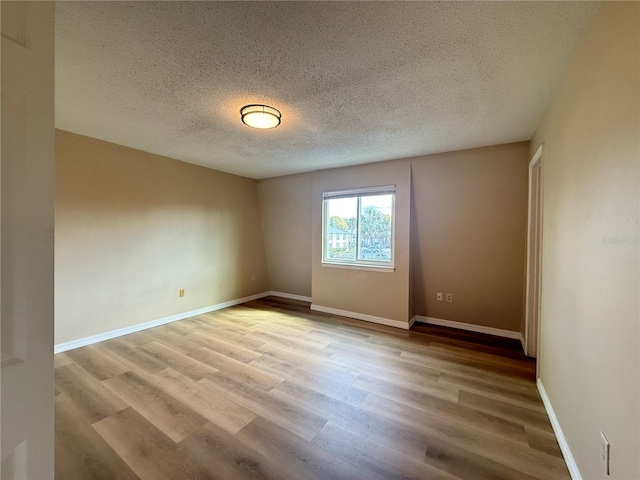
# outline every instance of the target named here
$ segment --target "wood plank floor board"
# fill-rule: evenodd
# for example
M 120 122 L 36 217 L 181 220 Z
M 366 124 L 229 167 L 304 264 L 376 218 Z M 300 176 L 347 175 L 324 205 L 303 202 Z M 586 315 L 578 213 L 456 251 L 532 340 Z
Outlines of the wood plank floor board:
M 394 348 L 379 348 L 362 344 L 349 345 L 341 342 L 334 342 L 323 349 L 328 353 L 335 355 L 345 355 L 355 357 L 361 360 L 366 361 L 385 366 L 389 368 L 397 367 L 404 370 L 408 364 L 412 362 L 406 360 L 400 356 L 403 350 L 397 350 Z M 429 369 L 423 365 L 414 365 L 418 368 Z
M 470 352 L 475 352 L 479 354 L 495 354 L 507 358 L 511 358 L 521 360 L 523 364 L 530 363 L 535 363 L 524 355 L 521 344 L 519 340 L 500 337 L 444 327 L 418 324 L 411 331 L 412 336 L 419 337 L 435 345 L 440 345 L 444 347 L 461 347 Z
M 323 347 L 321 347 L 316 343 L 307 342 L 302 340 L 287 338 L 279 335 L 258 331 L 254 331 L 246 337 L 285 348 L 304 353 L 308 353 L 319 356 L 326 356 L 330 354 L 324 352 Z
M 535 374 L 534 370 L 525 374 L 511 375 L 504 372 L 495 372 L 490 369 L 481 369 L 470 366 L 451 360 L 442 360 L 419 354 L 403 351 L 401 355 L 404 359 L 413 363 L 437 370 L 442 375 L 448 374 L 481 380 L 488 383 L 515 389 L 520 388 L 525 391 L 530 389 L 535 378 Z
M 403 360 L 420 365 L 436 368 L 444 372 L 450 372 L 460 374 L 466 374 L 472 376 L 482 376 L 495 379 L 504 383 L 519 383 L 523 385 L 530 385 L 531 381 L 535 376 L 535 369 L 528 367 L 520 369 L 515 369 L 511 367 L 502 365 L 496 366 L 477 361 L 475 362 L 452 355 L 447 357 L 429 349 L 420 352 L 407 349 L 400 354 Z
M 189 333 L 183 333 L 183 331 L 176 331 L 175 328 L 171 328 L 174 324 L 179 322 L 175 322 L 172 324 L 168 324 L 157 327 L 154 328 L 154 342 L 162 344 L 171 348 L 183 354 L 187 354 L 201 347 L 198 343 L 192 342 L 188 336 L 195 328 L 189 328 Z M 161 330 L 156 333 L 156 329 Z
M 403 387 L 381 380 L 371 379 L 368 383 L 358 378 L 353 386 L 362 388 L 370 392 L 399 402 L 411 407 L 430 413 L 436 413 L 447 418 L 451 422 L 469 425 L 507 439 L 520 439 L 525 443 L 524 425 L 519 422 L 504 418 L 496 414 L 474 409 L 459 403 L 437 397 L 437 396 Z
M 186 321 L 181 321 L 168 323 L 162 326 L 164 331 L 168 334 L 181 335 L 185 336 L 194 331 L 197 326 L 196 324 L 191 324 Z
M 247 333 L 243 333 L 234 328 L 226 326 L 218 326 L 208 323 L 202 322 L 197 329 L 197 333 L 204 334 L 233 345 L 240 348 L 244 348 L 248 350 L 254 350 L 264 344 L 264 342 L 246 337 Z M 250 329 L 248 333 L 253 332 Z M 207 321 L 211 322 L 212 320 Z
M 253 326 L 251 330 L 258 331 L 262 331 L 268 333 L 273 333 L 287 337 L 305 339 L 310 342 L 318 344 L 322 348 L 331 342 L 322 338 L 316 338 L 308 335 L 311 330 L 311 328 L 298 325 L 292 325 L 290 321 L 284 316 L 281 317 L 271 318 L 268 321 L 259 323 Z
M 294 329 L 282 325 L 274 324 L 262 324 L 254 326 L 252 330 L 256 333 L 263 333 L 269 335 L 275 335 L 282 339 L 287 339 L 293 341 L 297 341 L 302 345 L 316 348 L 322 350 L 331 343 L 331 340 L 311 336 L 306 332 L 299 332 L 296 334 L 290 332 Z
M 208 421 L 181 402 L 166 393 L 156 385 L 150 382 L 133 372 L 127 372 L 103 382 L 103 384 L 122 399 L 167 436 L 175 442 L 182 440 L 199 426 Z
M 257 320 L 238 313 L 234 307 L 230 307 L 230 308 L 204 314 L 200 317 L 210 320 L 227 323 L 231 325 L 235 328 L 239 326 L 249 329 L 257 323 Z
M 271 357 L 279 361 L 298 366 L 312 371 L 317 375 L 332 379 L 350 385 L 358 377 L 360 373 L 347 367 L 337 365 L 333 365 L 327 362 L 326 356 L 319 356 L 292 351 L 284 348 L 269 344 L 264 344 L 255 350 L 260 353 L 265 357 Z
M 128 407 L 128 405 L 120 398 L 111 392 L 87 372 L 76 364 L 69 364 L 55 369 L 55 380 L 56 388 L 75 404 L 76 407 L 88 417 L 91 423 L 98 421 Z
M 382 379 L 372 375 L 366 374 L 362 374 L 354 381 L 353 386 L 367 392 L 374 393 L 382 391 L 386 391 L 393 395 L 397 394 L 411 398 L 426 395 L 455 403 L 457 403 L 460 389 L 458 386 L 447 384 L 442 384 L 437 381 L 427 380 L 421 384 L 409 381 L 400 376 Z
M 370 322 L 366 322 L 366 327 L 369 332 L 369 336 L 365 342 L 377 342 L 382 344 L 391 345 L 397 342 L 410 339 L 409 332 L 405 330 L 386 326 Z M 336 323 L 337 332 L 347 332 L 358 333 L 362 331 L 362 321 L 334 315 L 330 315 L 328 320 Z
M 427 413 L 388 399 L 374 395 L 369 395 L 363 404 L 362 409 L 417 429 L 424 434 L 429 445 L 440 444 L 445 442 L 463 450 L 487 459 L 494 463 L 505 466 L 514 471 L 518 471 L 534 477 L 543 475 L 540 480 L 547 478 L 563 478 L 563 474 L 569 474 L 563 461 L 546 453 L 530 448 L 528 438 L 525 434 L 519 438 L 506 439 L 468 425 L 449 422 L 441 415 Z
M 223 377 L 220 373 L 212 377 L 199 380 L 211 391 L 217 391 L 238 404 L 304 439 L 309 440 L 313 438 L 326 422 L 326 418 L 319 415 L 315 411 L 302 408 L 298 405 L 282 401 L 276 397 L 272 396 L 261 390 L 248 388 L 231 377 Z
M 167 480 L 209 478 L 213 477 L 192 461 L 184 451 L 146 419 L 132 408 L 128 408 L 97 423 L 92 426 L 110 446 L 142 480 Z
M 545 430 L 540 430 L 530 426 L 524 426 L 527 433 L 528 441 L 530 448 L 546 453 L 562 460 L 563 456 L 558 444 L 557 440 L 554 434 Z
M 457 478 L 422 461 L 401 454 L 385 447 L 367 438 L 356 434 L 329 421 L 313 440 L 313 443 L 346 461 L 356 465 L 363 478 L 400 479 L 404 480 L 439 479 L 445 479 L 452 480 Z
M 345 347 L 335 348 L 334 344 L 325 348 L 325 352 L 332 354 L 329 362 L 340 365 L 346 365 L 353 364 L 353 368 L 362 373 L 374 373 L 389 380 L 400 377 L 406 382 L 412 382 L 416 384 L 422 383 L 425 379 L 428 381 L 437 381 L 441 374 L 441 371 L 428 364 L 418 364 L 396 355 L 388 355 L 384 352 L 379 352 L 362 350 L 358 351 L 354 349 L 351 351 Z
M 73 363 L 73 360 L 69 357 L 68 352 L 61 352 L 63 353 L 59 353 L 54 356 L 54 368 L 55 368 L 67 365 Z
M 56 478 L 73 480 L 121 478 L 128 479 L 339 479 L 367 480 L 408 479 L 468 479 L 569 480 L 569 474 L 535 386 L 535 363 L 525 358 L 517 342 L 423 324 L 408 331 L 309 310 L 309 303 L 268 297 L 56 355 Z
M 236 433 L 257 416 L 256 414 L 237 403 L 220 394 L 219 390 L 209 388 L 209 384 L 195 381 L 169 368 L 156 374 L 156 386 L 175 398 L 179 398 L 188 407 L 217 426 L 232 434 Z
M 121 363 L 127 366 L 130 370 L 143 373 L 147 372 L 152 373 L 162 370 L 168 366 L 147 353 L 135 347 L 133 347 L 120 341 L 120 337 L 97 344 L 95 346 L 106 354 L 114 357 Z M 149 342 L 144 341 L 141 345 Z
M 355 355 L 351 355 L 334 353 L 328 359 L 328 363 L 357 371 L 361 374 L 374 376 L 382 380 L 399 382 L 400 381 L 404 384 L 412 384 L 419 385 L 427 381 L 437 381 L 440 374 L 437 370 L 425 370 L 421 373 L 417 373 L 413 368 L 409 368 L 402 370 L 393 365 L 385 366 L 380 362 L 373 362 L 369 359 L 360 359 Z
M 139 331 L 134 334 L 127 334 L 106 342 L 110 343 L 121 344 L 133 348 L 140 346 L 157 339 L 155 332 L 153 333 L 148 330 L 143 330 Z
M 66 352 L 69 358 L 76 364 L 100 381 L 107 379 L 125 372 L 129 370 L 127 366 L 120 362 L 112 356 L 106 354 L 93 344 Z
M 353 340 L 360 341 L 365 340 L 370 336 L 364 333 L 360 333 L 344 331 L 336 331 L 336 329 L 324 328 L 322 326 L 314 325 L 314 327 L 307 335 L 313 338 L 319 338 L 331 340 L 335 342 L 344 342 L 354 344 Z
M 251 328 L 255 322 L 251 322 L 250 326 L 246 326 L 239 322 L 235 322 L 228 316 L 216 316 L 208 314 L 197 316 L 198 325 L 197 329 L 207 331 L 214 333 L 227 331 L 236 335 L 246 335 L 254 332 Z
M 475 379 L 468 376 L 459 376 L 446 373 L 442 373 L 438 379 L 438 383 L 445 385 L 449 385 L 467 391 L 481 394 L 489 398 L 493 398 L 518 405 L 524 406 L 544 412 L 544 407 L 540 399 L 537 389 L 531 386 L 523 389 L 519 388 L 511 388 L 484 381 L 480 379 Z
M 502 359 L 498 358 L 494 355 L 465 351 L 461 348 L 454 349 L 448 345 L 445 349 L 441 345 L 431 344 L 428 349 L 421 352 L 416 351 L 408 352 L 404 355 L 426 358 L 428 362 L 438 361 L 465 367 L 470 370 L 520 378 L 524 378 L 527 382 L 535 374 L 535 366 L 530 362 L 508 358 Z
M 332 339 L 324 350 L 333 352 L 334 351 L 343 353 L 356 354 L 358 357 L 365 358 L 372 356 L 381 357 L 390 361 L 396 360 L 401 361 L 400 355 L 403 350 L 397 346 L 383 344 L 375 345 L 364 342 L 355 343 L 354 341 L 339 339 L 340 340 Z
M 334 456 L 305 439 L 299 438 L 275 424 L 261 417 L 258 417 L 237 434 L 238 438 L 263 455 L 277 464 L 287 466 L 284 478 L 297 479 L 336 479 L 355 479 L 362 478 L 361 474 L 354 465 L 342 462 L 334 462 Z
M 180 327 L 182 327 L 186 329 L 199 328 L 201 325 L 201 320 L 199 316 L 193 316 L 195 317 L 190 317 L 186 319 L 181 320 L 178 322 L 171 322 L 171 324 L 175 324 L 174 325 L 179 323 Z
M 491 460 L 483 456 L 466 451 L 457 446 L 453 446 L 447 442 L 440 442 L 429 445 L 425 454 L 425 462 L 437 468 L 448 471 L 461 479 L 478 480 L 545 480 L 538 477 L 534 477 Z
M 210 474 L 210 478 L 224 480 L 242 479 L 263 480 L 277 480 L 282 478 L 281 469 L 273 465 L 273 460 L 254 450 L 237 438 L 212 424 L 208 423 L 199 428 L 188 437 L 180 442 L 180 446 L 199 464 L 204 466 Z
M 103 480 L 135 480 L 139 478 L 118 455 L 91 426 L 90 419 L 62 394 L 56 397 L 55 402 L 55 477 L 60 480 L 90 479 Z
M 550 422 L 546 413 L 537 409 L 529 408 L 494 399 L 468 391 L 463 390 L 459 392 L 458 404 L 468 406 L 474 410 L 488 413 L 509 420 L 517 421 L 525 425 L 529 425 L 541 430 L 549 432 L 553 432 Z
M 287 381 L 274 389 L 268 394 L 286 403 L 296 405 L 313 412 L 346 429 L 384 445 L 390 448 L 416 458 L 422 458 L 427 444 L 425 438 L 413 429 L 379 416 L 372 415 L 362 410 L 291 382 Z
M 472 351 L 462 346 L 431 342 L 428 351 L 430 355 L 437 356 L 442 359 L 464 359 L 476 362 L 494 365 L 509 366 L 521 370 L 530 371 L 535 368 L 535 363 L 525 357 L 507 357 L 495 353 Z
M 250 362 L 250 364 L 264 370 L 294 381 L 298 384 L 354 406 L 359 406 L 367 395 L 366 391 L 333 379 L 325 375 L 317 375 L 314 370 L 299 368 L 294 365 L 276 360 L 272 357 L 264 356 Z
M 236 382 L 241 382 L 248 386 L 254 387 L 264 391 L 269 391 L 275 386 L 283 382 L 284 378 L 260 369 L 254 366 L 235 359 L 211 350 L 204 346 L 203 348 L 191 353 L 190 357 L 218 370 L 220 374 L 234 378 Z
M 194 380 L 198 380 L 209 375 L 216 373 L 217 369 L 196 360 L 191 357 L 160 342 L 153 341 L 142 345 L 139 349 L 166 366 L 171 368 Z
M 214 335 L 203 332 L 195 331 L 185 337 L 199 346 L 195 350 L 205 347 L 218 353 L 243 362 L 247 363 L 261 355 L 250 349 L 219 339 Z
M 305 307 L 296 306 L 292 304 L 279 304 L 274 308 L 274 303 L 267 299 L 261 299 L 252 302 L 248 302 L 246 305 L 256 311 L 261 311 L 267 309 L 276 311 L 289 321 L 301 326 L 314 330 L 319 330 L 353 338 L 363 339 L 369 336 L 369 332 L 365 329 L 355 329 L 354 331 L 338 330 L 337 328 L 352 320 L 342 317 L 338 317 L 319 312 L 311 311 L 307 302 Z

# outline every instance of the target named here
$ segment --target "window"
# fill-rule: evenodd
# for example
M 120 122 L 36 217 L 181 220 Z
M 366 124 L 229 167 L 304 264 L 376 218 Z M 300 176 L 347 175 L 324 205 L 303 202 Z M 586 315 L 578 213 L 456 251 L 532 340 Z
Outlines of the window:
M 393 269 L 394 255 L 394 217 L 395 185 L 348 190 L 323 192 L 323 264 L 331 266 L 344 266 L 387 269 Z

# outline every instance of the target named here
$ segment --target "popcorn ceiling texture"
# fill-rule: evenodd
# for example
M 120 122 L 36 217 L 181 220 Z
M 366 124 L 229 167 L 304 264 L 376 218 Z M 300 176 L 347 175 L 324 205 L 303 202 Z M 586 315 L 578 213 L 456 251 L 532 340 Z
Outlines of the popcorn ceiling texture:
M 56 7 L 56 124 L 57 128 L 255 179 L 530 139 L 571 50 L 598 4 L 578 2 L 58 2 Z M 274 130 L 260 131 L 241 124 L 239 109 L 248 103 L 266 103 L 282 111 L 282 124 Z

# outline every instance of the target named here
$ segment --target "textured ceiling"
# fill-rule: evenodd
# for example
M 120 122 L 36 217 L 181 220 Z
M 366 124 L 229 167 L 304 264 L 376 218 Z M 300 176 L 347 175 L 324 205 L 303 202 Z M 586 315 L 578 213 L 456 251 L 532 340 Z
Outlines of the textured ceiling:
M 58 128 L 248 177 L 259 178 L 530 139 L 572 48 L 598 4 L 577 2 L 161 2 L 58 2 L 56 18 L 56 124 Z M 282 124 L 274 130 L 254 130 L 241 123 L 239 109 L 248 103 L 267 103 L 282 111 Z

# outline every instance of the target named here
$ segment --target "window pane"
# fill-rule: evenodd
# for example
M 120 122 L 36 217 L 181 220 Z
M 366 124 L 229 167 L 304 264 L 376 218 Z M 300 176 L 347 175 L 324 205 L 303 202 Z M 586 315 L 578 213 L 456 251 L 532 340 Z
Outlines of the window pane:
M 367 196 L 361 197 L 360 220 L 360 231 L 358 260 L 370 260 L 386 262 L 391 262 L 392 216 L 392 195 L 379 195 L 377 196 Z
M 326 200 L 327 204 L 327 216 L 326 223 L 327 227 L 326 236 L 326 258 L 331 259 L 356 260 L 357 197 L 348 198 L 330 199 Z

